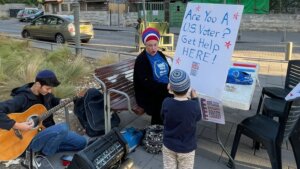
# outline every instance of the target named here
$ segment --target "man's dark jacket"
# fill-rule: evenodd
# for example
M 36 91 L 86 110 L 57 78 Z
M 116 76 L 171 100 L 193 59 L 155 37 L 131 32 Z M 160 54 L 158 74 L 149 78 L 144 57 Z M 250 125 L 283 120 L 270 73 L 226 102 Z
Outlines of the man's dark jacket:
M 161 106 L 164 99 L 168 96 L 170 96 L 167 89 L 167 84 L 158 82 L 154 80 L 152 68 L 151 64 L 148 58 L 147 57 L 145 49 L 144 51 L 140 53 L 135 62 L 134 71 L 134 86 L 136 101 L 138 105 L 144 109 L 147 114 L 152 115 L 153 113 L 158 114 L 160 113 Z M 168 65 L 169 69 L 169 74 L 170 72 L 170 67 L 165 56 L 162 52 L 158 51 L 161 57 L 165 60 Z
M 2 102 L 0 102 L 0 128 L 9 130 L 14 126 L 15 122 L 15 120 L 11 119 L 7 116 L 7 114 L 12 113 L 21 113 L 25 111 L 32 106 L 36 104 L 43 104 L 46 108 L 48 110 L 55 106 L 59 104 L 60 99 L 55 97 L 51 94 L 48 94 L 44 96 L 41 95 L 39 96 L 33 94 L 30 88 L 32 87 L 33 83 L 29 83 L 21 87 L 16 88 L 12 90 L 11 95 L 13 98 L 9 100 Z M 43 121 L 43 126 L 48 127 L 54 125 L 55 123 L 53 119 L 53 115 L 52 115 Z

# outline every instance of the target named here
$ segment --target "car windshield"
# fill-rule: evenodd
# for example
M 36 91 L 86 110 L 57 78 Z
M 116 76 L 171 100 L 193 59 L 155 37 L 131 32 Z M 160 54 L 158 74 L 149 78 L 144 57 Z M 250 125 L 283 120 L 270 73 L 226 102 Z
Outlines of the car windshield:
M 20 10 L 17 14 L 17 15 L 21 15 L 24 11 L 24 9 Z

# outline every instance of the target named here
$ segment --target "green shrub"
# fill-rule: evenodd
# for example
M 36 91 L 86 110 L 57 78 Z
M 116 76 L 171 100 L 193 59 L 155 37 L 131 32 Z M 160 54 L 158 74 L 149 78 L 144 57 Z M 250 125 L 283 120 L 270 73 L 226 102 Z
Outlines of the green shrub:
M 0 37 L 0 86 L 1 93 L 0 94 L 0 99 L 3 100 L 9 98 L 12 89 L 33 81 L 37 72 L 43 69 L 50 69 L 54 71 L 57 75 L 59 80 L 61 81 L 61 85 L 54 90 L 54 94 L 62 98 L 69 97 L 75 94 L 76 88 L 81 82 L 84 76 L 90 76 L 92 69 L 83 57 L 77 57 L 73 56 L 71 52 L 67 47 L 63 46 L 57 50 L 52 52 L 47 52 L 40 50 L 28 48 L 25 42 L 13 40 L 6 38 Z
M 100 57 L 96 60 L 96 66 L 101 66 L 117 63 L 118 61 L 118 56 L 115 54 L 114 54 L 107 52 L 106 54 Z

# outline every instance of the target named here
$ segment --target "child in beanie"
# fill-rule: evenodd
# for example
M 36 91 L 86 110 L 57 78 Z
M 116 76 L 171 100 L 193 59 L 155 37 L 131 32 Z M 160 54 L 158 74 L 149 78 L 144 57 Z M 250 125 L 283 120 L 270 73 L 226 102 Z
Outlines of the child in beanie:
M 190 89 L 190 79 L 187 73 L 182 70 L 176 69 L 171 72 L 169 79 L 169 90 L 174 94 L 174 98 L 167 98 L 163 101 L 161 113 L 163 121 L 164 126 L 163 139 L 163 159 L 164 169 L 193 169 L 194 165 L 195 149 L 197 148 L 196 139 L 196 129 L 197 123 L 201 118 L 201 112 L 199 102 L 195 90 L 191 90 L 191 97 L 187 94 Z

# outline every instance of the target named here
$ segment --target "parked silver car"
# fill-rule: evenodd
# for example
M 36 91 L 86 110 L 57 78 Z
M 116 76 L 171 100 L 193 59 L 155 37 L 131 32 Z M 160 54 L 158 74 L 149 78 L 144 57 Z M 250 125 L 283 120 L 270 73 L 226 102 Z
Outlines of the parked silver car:
M 21 9 L 17 14 L 17 17 L 15 18 L 19 19 L 19 21 L 23 22 L 23 21 L 27 22 L 32 20 L 44 14 L 44 11 L 40 10 L 37 8 L 23 8 L 25 9 Z
M 31 38 L 49 40 L 54 41 L 58 43 L 64 43 L 67 41 L 75 41 L 75 34 L 74 17 L 71 15 L 44 15 L 42 16 L 37 18 L 30 23 L 32 24 L 26 25 L 24 26 L 21 34 L 23 38 Z M 80 39 L 82 43 L 88 43 L 93 36 L 94 36 L 93 25 L 88 21 L 80 21 Z

